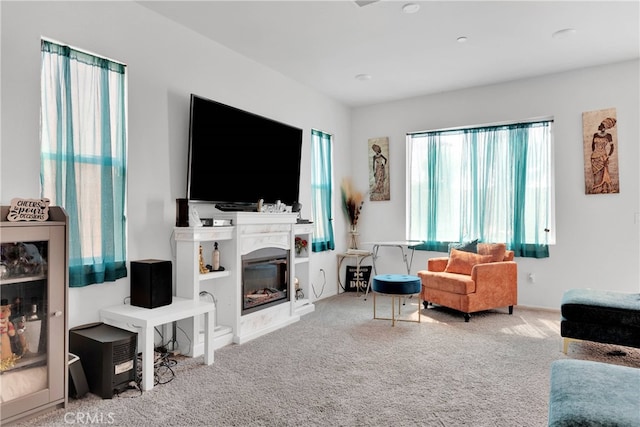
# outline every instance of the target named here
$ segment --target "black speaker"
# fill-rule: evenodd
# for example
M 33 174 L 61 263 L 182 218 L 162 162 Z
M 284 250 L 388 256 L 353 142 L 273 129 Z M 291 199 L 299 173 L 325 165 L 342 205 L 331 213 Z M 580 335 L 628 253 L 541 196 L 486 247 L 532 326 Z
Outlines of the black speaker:
M 176 227 L 189 227 L 189 212 L 188 199 L 184 198 L 176 199 Z
M 131 305 L 147 308 L 154 308 L 171 304 L 172 300 L 172 265 L 170 261 L 151 259 L 145 260 L 131 261 L 131 276 L 130 283 Z

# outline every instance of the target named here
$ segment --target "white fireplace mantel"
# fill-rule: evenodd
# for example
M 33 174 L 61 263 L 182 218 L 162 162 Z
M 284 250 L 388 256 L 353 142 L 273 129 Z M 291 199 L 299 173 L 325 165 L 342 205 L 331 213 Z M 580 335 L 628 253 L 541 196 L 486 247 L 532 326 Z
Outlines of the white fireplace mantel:
M 212 230 L 203 233 L 202 227 L 175 228 L 174 233 L 176 244 L 176 262 L 177 266 L 176 295 L 189 298 L 197 298 L 204 292 L 205 297 L 212 296 L 216 303 L 214 347 L 218 348 L 233 342 L 241 344 L 299 320 L 301 315 L 313 311 L 314 307 L 308 296 L 303 300 L 296 300 L 295 278 L 301 279 L 302 274 L 309 275 L 308 265 L 302 265 L 293 250 L 293 241 L 300 226 L 296 224 L 297 214 L 290 213 L 224 212 L 214 214 L 214 220 L 231 220 L 231 227 L 204 227 Z M 288 269 L 289 273 L 289 301 L 246 314 L 242 315 L 242 279 L 241 274 L 242 256 L 260 249 L 276 247 L 289 251 Z M 220 254 L 220 265 L 224 267 L 224 271 L 201 274 L 199 258 L 200 246 L 202 250 L 204 264 L 209 264 L 214 242 L 218 243 Z M 199 322 L 195 319 L 180 325 L 193 342 L 192 356 L 201 354 L 202 339 L 198 339 Z M 309 225 L 305 229 L 305 233 L 311 233 Z M 302 281 L 308 283 L 308 277 L 303 277 Z M 296 265 L 301 269 L 296 274 Z

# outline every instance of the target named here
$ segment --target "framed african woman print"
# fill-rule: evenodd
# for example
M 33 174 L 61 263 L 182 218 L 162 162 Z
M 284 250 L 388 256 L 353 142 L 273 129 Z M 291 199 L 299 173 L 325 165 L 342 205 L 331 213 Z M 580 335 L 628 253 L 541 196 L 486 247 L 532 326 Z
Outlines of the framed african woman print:
M 584 160 L 585 194 L 604 194 L 619 193 L 620 189 L 618 161 L 619 155 L 617 132 L 618 124 L 615 108 L 601 110 L 582 113 L 583 125 L 583 144 Z
M 386 201 L 390 199 L 389 164 L 389 142 L 388 137 L 380 137 L 378 138 L 372 138 L 368 140 L 369 156 L 368 165 L 369 163 L 369 189 L 370 201 Z

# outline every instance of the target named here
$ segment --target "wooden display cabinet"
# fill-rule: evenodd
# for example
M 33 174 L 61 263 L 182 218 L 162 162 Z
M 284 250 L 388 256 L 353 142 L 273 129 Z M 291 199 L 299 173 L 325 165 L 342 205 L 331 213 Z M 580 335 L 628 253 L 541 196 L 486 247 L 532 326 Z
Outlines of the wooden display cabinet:
M 0 321 L 0 378 L 1 424 L 13 422 L 57 408 L 66 407 L 68 391 L 67 289 L 68 273 L 68 219 L 63 209 L 55 206 L 49 208 L 49 219 L 42 222 L 7 222 L 8 205 L 0 208 L 0 245 L 1 249 L 0 270 L 0 297 L 3 315 Z

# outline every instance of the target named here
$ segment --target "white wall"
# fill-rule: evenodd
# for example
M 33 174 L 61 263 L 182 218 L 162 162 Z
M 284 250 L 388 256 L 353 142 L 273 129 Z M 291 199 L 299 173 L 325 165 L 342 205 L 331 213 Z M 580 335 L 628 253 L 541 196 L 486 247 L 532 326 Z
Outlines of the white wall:
M 317 128 L 335 135 L 335 173 L 341 176 L 349 160 L 350 111 L 340 104 L 267 68 L 245 58 L 132 2 L 1 2 L 1 156 L 0 204 L 9 204 L 12 197 L 39 198 L 39 173 L 40 37 L 45 36 L 126 63 L 128 67 L 129 102 L 128 217 L 128 260 L 149 258 L 172 259 L 171 234 L 175 221 L 175 198 L 185 197 L 187 166 L 189 95 L 194 93 L 293 125 L 304 130 L 301 195 L 303 217 L 310 218 L 309 170 L 310 164 L 310 128 Z M 116 282 L 70 289 L 69 326 L 98 321 L 98 308 L 121 303 L 129 294 L 129 281 L 127 277 Z M 335 254 L 327 253 L 314 258 L 312 279 L 318 283 L 319 269 L 324 268 L 330 281 L 334 278 Z M 334 280 L 332 286 L 327 284 L 323 298 L 336 291 Z M 238 185 L 218 176 L 220 185 Z M 222 156 L 212 160 L 212 170 L 218 161 L 228 161 Z
M 557 244 L 550 247 L 550 257 L 545 259 L 517 258 L 519 269 L 519 304 L 558 309 L 564 289 L 582 287 L 638 292 L 640 288 L 639 197 L 640 189 L 638 172 L 640 131 L 639 61 L 632 61 L 531 79 L 411 99 L 356 109 L 353 114 L 352 131 L 352 175 L 359 189 L 368 189 L 368 138 L 388 136 L 390 141 L 391 202 L 366 202 L 361 216 L 359 229 L 363 241 L 403 240 L 405 236 L 405 135 L 409 132 L 469 125 L 484 124 L 550 116 L 554 118 L 557 235 Z M 611 108 L 616 107 L 618 123 L 620 194 L 585 195 L 582 135 L 582 112 Z M 403 271 L 398 250 L 389 249 L 379 257 L 378 271 Z M 416 251 L 412 272 L 425 268 L 427 257 L 444 255 L 440 253 Z M 529 272 L 535 274 L 535 283 L 527 280 Z
M 389 135 L 391 155 L 391 202 L 365 202 L 360 228 L 361 240 L 404 240 L 404 135 L 410 131 L 549 116 L 555 116 L 557 241 L 548 260 L 518 259 L 520 271 L 519 300 L 522 305 L 557 308 L 562 291 L 572 286 L 639 291 L 639 227 L 634 218 L 639 211 L 639 66 L 637 61 L 522 81 L 359 108 L 352 111 L 306 87 L 171 22 L 134 2 L 2 2 L 1 9 L 0 204 L 8 204 L 13 197 L 39 197 L 39 106 L 40 38 L 44 36 L 127 63 L 129 80 L 128 255 L 129 260 L 149 258 L 172 259 L 171 232 L 175 222 L 175 198 L 185 197 L 189 96 L 190 92 L 304 128 L 301 198 L 304 217 L 310 217 L 309 168 L 309 130 L 314 127 L 334 135 L 335 182 L 349 175 L 360 189 L 368 188 L 367 138 Z M 581 129 L 581 112 L 617 107 L 619 126 L 621 194 L 584 196 Z M 98 320 L 98 308 L 121 303 L 129 293 L 129 278 L 70 291 L 70 327 Z M 346 248 L 347 236 L 338 187 L 335 194 L 337 251 L 313 255 L 311 281 L 321 299 L 336 293 L 336 253 Z M 398 254 L 381 252 L 380 270 L 404 271 Z M 426 264 L 426 258 L 439 253 L 417 252 L 412 273 Z M 525 280 L 529 272 L 536 273 L 536 283 Z

